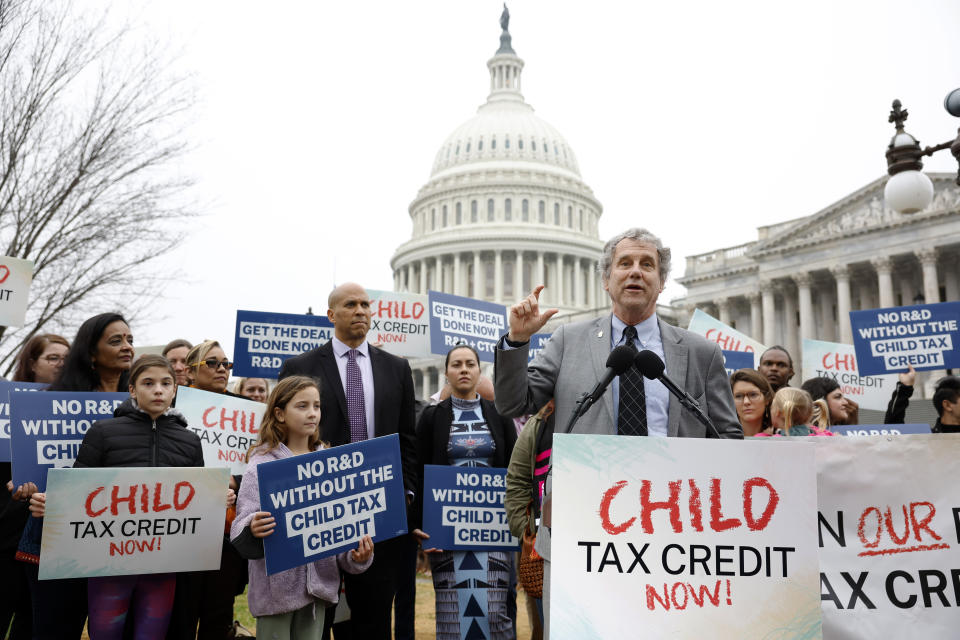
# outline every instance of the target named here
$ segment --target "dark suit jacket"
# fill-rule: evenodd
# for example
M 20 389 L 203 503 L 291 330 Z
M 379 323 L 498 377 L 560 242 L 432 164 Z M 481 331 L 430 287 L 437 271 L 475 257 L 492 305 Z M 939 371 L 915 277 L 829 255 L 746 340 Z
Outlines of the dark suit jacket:
M 422 528 L 423 490 L 423 466 L 428 464 L 435 465 L 449 465 L 448 448 L 450 436 L 450 427 L 453 421 L 452 399 L 448 398 L 437 405 L 425 407 L 417 424 L 417 459 L 418 481 L 417 497 L 412 508 L 411 522 L 413 527 Z M 512 419 L 505 417 L 498 413 L 493 402 L 481 398 L 481 411 L 495 444 L 492 467 L 507 468 L 517 437 L 516 428 Z
M 399 435 L 405 489 L 416 491 L 416 446 L 413 380 L 408 361 L 369 345 L 374 388 L 374 435 L 378 437 L 395 433 Z M 305 375 L 319 380 L 321 387 L 321 410 L 320 429 L 321 437 L 332 446 L 350 443 L 350 430 L 345 393 L 331 342 L 320 347 L 286 360 L 281 368 L 279 379 L 295 375 Z

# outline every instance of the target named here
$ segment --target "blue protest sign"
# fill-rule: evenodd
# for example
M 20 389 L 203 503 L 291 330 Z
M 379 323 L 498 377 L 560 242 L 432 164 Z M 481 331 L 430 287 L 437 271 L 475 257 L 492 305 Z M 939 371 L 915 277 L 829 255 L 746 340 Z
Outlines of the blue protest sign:
M 532 335 L 529 342 L 528 365 L 541 352 L 552 335 L 552 333 L 538 333 Z
M 428 293 L 430 312 L 431 352 L 438 355 L 445 355 L 453 346 L 463 343 L 468 344 L 478 352 L 481 361 L 493 362 L 496 343 L 507 330 L 507 322 L 506 307 L 498 304 L 453 295 L 431 290 Z
M 919 371 L 960 367 L 960 302 L 943 303 L 857 311 L 849 312 L 860 375 L 867 376 L 906 371 L 909 364 Z
M 43 383 L 15 382 L 0 380 L 0 462 L 11 462 L 10 443 L 9 392 L 14 391 L 38 391 L 47 387 L 49 385 Z
M 754 360 L 755 354 L 751 352 L 721 350 L 724 360 L 724 365 L 728 376 L 732 375 L 737 370 L 747 368 L 754 369 Z
M 284 459 L 262 463 L 257 468 L 262 511 L 269 511 L 278 523 L 273 533 L 264 539 L 266 571 L 270 575 L 355 548 L 363 535 L 370 535 L 375 542 L 396 537 L 407 532 L 406 507 L 398 435 L 385 436 Z
M 519 550 L 519 540 L 511 535 L 504 505 L 506 474 L 506 469 L 496 468 L 424 465 L 424 497 L 423 530 L 430 535 L 429 546 L 445 550 Z
M 927 424 L 881 424 L 877 425 L 840 425 L 830 427 L 831 431 L 839 435 L 848 436 L 865 436 L 888 435 L 917 434 L 931 434 L 931 427 Z
M 111 418 L 116 407 L 129 398 L 129 394 L 90 392 L 44 392 L 15 391 L 10 393 L 10 411 L 12 474 L 14 484 L 19 485 L 29 481 L 35 483 L 41 492 L 45 490 L 47 470 L 51 468 L 72 467 L 84 435 L 95 421 Z
M 326 316 L 262 312 L 238 310 L 237 315 L 234 350 L 234 375 L 244 377 L 277 378 L 283 362 L 287 359 L 323 345 L 330 340 L 333 334 L 333 325 Z

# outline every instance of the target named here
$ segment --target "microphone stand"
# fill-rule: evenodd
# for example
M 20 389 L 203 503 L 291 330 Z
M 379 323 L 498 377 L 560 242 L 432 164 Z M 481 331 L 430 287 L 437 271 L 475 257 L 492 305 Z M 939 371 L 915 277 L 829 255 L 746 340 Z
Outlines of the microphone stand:
M 576 402 L 576 408 L 573 412 L 563 433 L 571 433 L 573 427 L 580 417 L 585 414 L 588 409 L 595 403 L 590 398 L 590 393 L 584 391 Z
M 697 402 L 684 391 L 677 386 L 672 380 L 665 375 L 661 374 L 658 378 L 680 402 L 683 408 L 687 409 L 689 413 L 693 414 L 701 424 L 703 424 L 716 438 L 720 439 L 721 437 L 715 426 L 704 413 Z

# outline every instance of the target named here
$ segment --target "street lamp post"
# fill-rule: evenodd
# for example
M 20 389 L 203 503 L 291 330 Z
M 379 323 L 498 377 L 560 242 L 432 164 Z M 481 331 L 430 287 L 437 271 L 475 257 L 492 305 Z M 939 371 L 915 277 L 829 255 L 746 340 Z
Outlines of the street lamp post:
M 908 118 L 908 113 L 899 100 L 894 100 L 888 121 L 895 125 L 896 131 L 886 151 L 889 178 L 884 190 L 884 195 L 887 206 L 901 213 L 914 213 L 925 209 L 932 200 L 934 190 L 932 182 L 921 170 L 923 166 L 921 158 L 948 148 L 960 164 L 960 129 L 957 138 L 934 146 L 921 149 L 919 142 L 911 135 L 904 130 L 904 121 Z M 947 96 L 944 102 L 945 109 L 952 115 L 960 117 L 960 89 L 956 89 Z M 960 185 L 960 171 L 958 171 L 957 184 Z

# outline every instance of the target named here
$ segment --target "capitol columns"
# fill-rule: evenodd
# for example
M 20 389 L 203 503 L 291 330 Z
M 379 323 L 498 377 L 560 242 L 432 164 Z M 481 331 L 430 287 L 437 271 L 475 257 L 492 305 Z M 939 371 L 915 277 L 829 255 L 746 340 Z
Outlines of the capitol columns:
M 481 282 L 483 278 L 482 269 L 481 256 L 479 251 L 473 251 L 473 284 L 472 291 L 468 294 L 475 298 L 481 298 Z
M 879 308 L 887 308 L 896 306 L 893 284 L 892 273 L 893 264 L 891 258 L 886 256 L 882 256 L 869 261 L 876 271 L 878 279 Z
M 595 269 L 590 268 L 593 266 L 591 262 L 588 262 L 587 281 L 587 300 L 585 305 L 588 309 L 595 308 L 597 306 L 597 293 L 596 291 L 597 277 Z
M 412 263 L 407 263 L 404 267 L 403 290 L 409 293 L 410 289 L 412 280 Z
M 558 253 L 556 255 L 556 273 L 555 294 L 551 298 L 551 303 L 561 307 L 564 303 L 564 283 L 563 281 L 564 259 L 562 254 Z
M 800 335 L 801 339 L 814 339 L 816 335 L 814 324 L 814 318 L 812 297 L 811 290 L 812 278 L 809 273 L 803 272 L 793 276 L 793 279 L 798 289 L 798 295 L 800 322 Z
M 776 344 L 775 333 L 776 326 L 774 288 L 772 281 L 764 280 L 759 283 L 762 299 L 763 345 L 769 345 Z
M 499 303 L 503 301 L 503 276 L 502 253 L 500 249 L 496 249 L 494 252 L 494 300 Z
M 513 298 L 518 300 L 522 298 L 528 293 L 524 292 L 523 283 L 523 251 L 519 249 L 516 250 L 514 266 L 513 294 Z
M 829 269 L 836 280 L 837 298 L 837 322 L 839 330 L 839 342 L 846 344 L 853 344 L 852 330 L 849 315 L 851 308 L 850 275 L 850 270 L 848 265 L 838 265 Z
M 750 306 L 751 317 L 750 334 L 757 342 L 762 341 L 762 319 L 761 296 L 759 292 L 753 292 L 748 295 Z
M 927 304 L 936 303 L 940 302 L 939 291 L 939 285 L 937 267 L 938 250 L 935 248 L 929 248 L 916 251 L 915 254 L 921 263 L 922 269 L 924 298 Z
M 463 295 L 462 290 L 462 280 L 463 282 L 462 274 L 461 255 L 459 251 L 454 253 L 453 274 L 453 283 L 452 292 L 456 295 Z
M 720 322 L 730 325 L 730 304 L 728 298 L 723 298 L 714 300 L 714 305 L 718 308 Z
M 434 277 L 433 286 L 436 291 L 444 291 L 443 276 L 443 268 L 442 257 L 438 255 L 434 259 Z
M 583 272 L 580 257 L 574 255 L 573 262 L 573 278 L 574 282 L 573 291 L 573 299 L 570 303 L 574 306 L 578 306 L 582 304 L 583 296 Z
M 797 315 L 797 299 L 789 283 L 785 281 L 782 281 L 779 288 L 783 298 L 783 344 L 791 354 L 800 353 L 800 341 L 798 338 Z
M 425 260 L 419 260 L 419 293 L 426 295 L 428 290 L 427 273 L 427 268 Z

